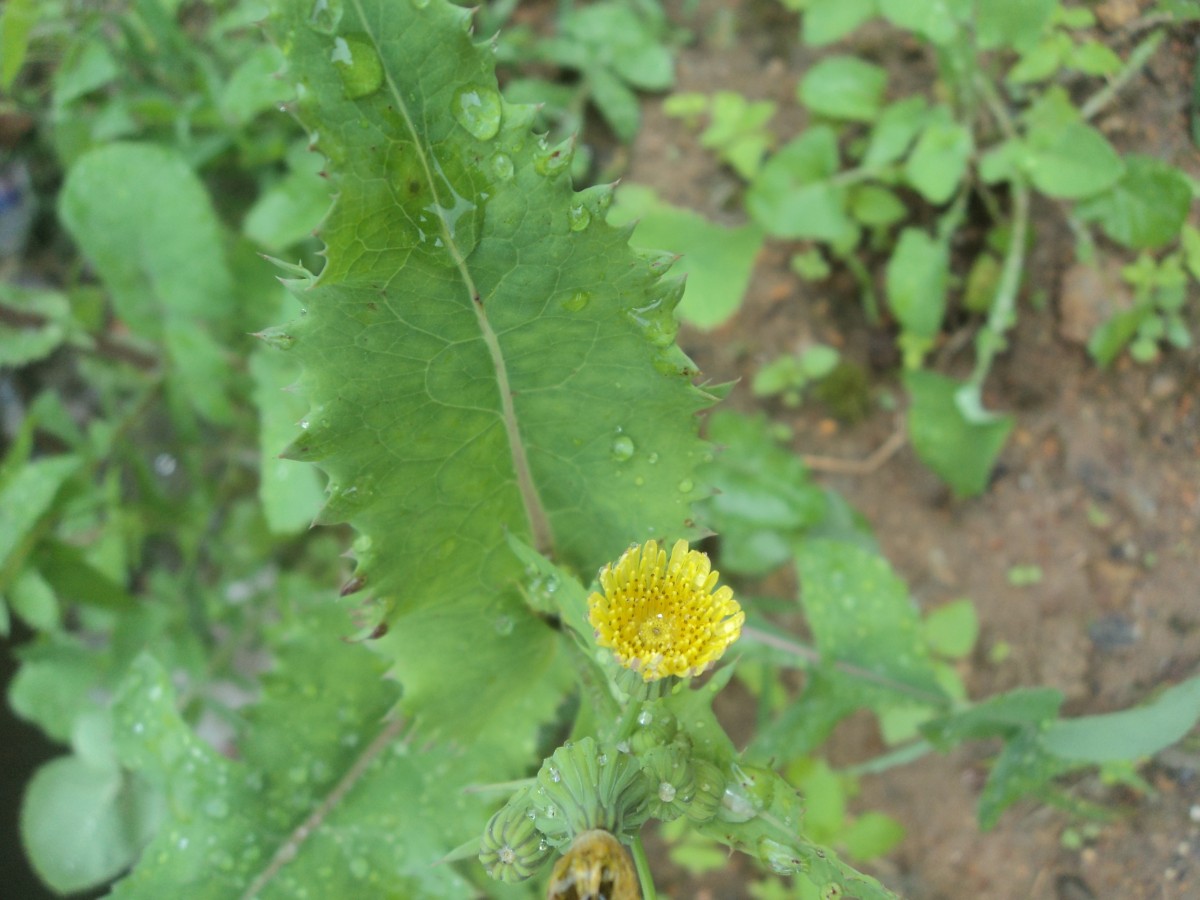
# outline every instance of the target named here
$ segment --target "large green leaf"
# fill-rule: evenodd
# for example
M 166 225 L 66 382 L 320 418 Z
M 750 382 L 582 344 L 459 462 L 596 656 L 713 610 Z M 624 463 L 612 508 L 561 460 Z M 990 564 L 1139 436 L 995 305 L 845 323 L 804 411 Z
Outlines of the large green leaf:
M 360 531 L 356 585 L 377 602 L 391 633 L 376 646 L 395 657 L 408 711 L 429 710 L 446 731 L 479 729 L 521 685 L 523 660 L 544 656 L 555 635 L 527 612 L 516 589 L 524 573 L 504 539 L 508 530 L 566 567 L 590 573 L 637 538 L 671 539 L 691 532 L 690 502 L 702 494 L 693 471 L 708 451 L 696 434 L 695 412 L 711 401 L 689 381 L 695 369 L 673 343 L 681 282 L 661 280 L 665 257 L 636 255 L 628 246 L 628 232 L 605 224 L 609 187 L 573 193 L 568 177 L 572 145 L 549 146 L 529 132 L 535 108 L 507 104 L 497 90 L 490 46 L 472 43 L 469 12 L 441 0 L 418 2 L 280 0 L 272 29 L 288 61 L 299 116 L 324 156 L 338 198 L 323 227 L 327 263 L 317 278 L 300 271 L 291 284 L 307 313 L 286 328 L 312 408 L 287 456 L 320 463 L 330 477 L 323 522 L 348 521 Z M 497 621 L 516 622 L 520 640 L 498 633 Z
M 118 900 L 140 900 L 171 895 L 214 900 L 251 896 L 266 900 L 305 897 L 474 897 L 469 878 L 484 876 L 435 863 L 456 846 L 479 834 L 490 801 L 461 791 L 466 784 L 511 778 L 533 754 L 531 721 L 548 715 L 561 689 L 557 679 L 543 677 L 532 682 L 505 720 L 483 730 L 470 744 L 428 747 L 421 723 L 391 717 L 400 687 L 382 678 L 386 661 L 360 646 L 329 640 L 339 618 L 337 610 L 308 601 L 276 637 L 278 663 L 265 680 L 264 698 L 244 716 L 235 761 L 213 750 L 183 721 L 167 670 L 149 655 L 139 658 L 125 679 L 112 711 L 120 761 L 163 789 L 168 815 L 134 870 L 111 894 Z

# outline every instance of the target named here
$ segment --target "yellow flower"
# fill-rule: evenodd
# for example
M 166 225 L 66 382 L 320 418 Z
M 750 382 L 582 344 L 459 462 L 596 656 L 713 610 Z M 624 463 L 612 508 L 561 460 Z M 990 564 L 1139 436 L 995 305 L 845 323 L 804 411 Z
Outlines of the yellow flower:
M 716 661 L 739 635 L 745 616 L 728 586 L 714 590 L 718 577 L 705 553 L 690 550 L 685 540 L 676 541 L 669 558 L 654 540 L 629 548 L 616 563 L 606 566 L 599 574 L 603 595 L 594 592 L 588 599 L 589 619 L 599 645 L 612 649 L 619 663 L 640 673 L 646 683 L 669 676 L 698 675 Z

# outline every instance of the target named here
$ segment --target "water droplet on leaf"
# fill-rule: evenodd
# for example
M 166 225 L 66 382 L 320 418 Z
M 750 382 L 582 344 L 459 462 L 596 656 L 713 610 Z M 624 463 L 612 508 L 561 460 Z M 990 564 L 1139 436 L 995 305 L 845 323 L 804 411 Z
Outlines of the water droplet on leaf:
M 495 88 L 477 85 L 467 85 L 460 88 L 455 92 L 452 103 L 452 112 L 455 118 L 471 135 L 480 140 L 489 140 L 497 134 L 500 128 L 502 111 L 500 95 Z
M 625 461 L 631 458 L 634 454 L 636 448 L 633 441 L 627 435 L 619 435 L 614 439 L 611 449 L 612 457 L 618 461 Z
M 586 291 L 578 291 L 573 294 L 561 302 L 561 306 L 565 309 L 572 312 L 578 312 L 585 308 L 589 303 L 592 295 Z
M 382 63 L 369 37 L 364 34 L 350 34 L 343 37 L 336 37 L 330 59 L 335 64 L 342 81 L 344 94 L 349 99 L 355 99 L 369 95 L 381 86 L 383 78 L 383 70 Z
M 680 493 L 689 493 L 693 491 L 695 486 L 692 480 L 688 479 L 681 480 L 677 486 Z
M 570 206 L 568 213 L 569 226 L 571 231 L 581 231 L 587 228 L 591 221 L 591 214 L 589 210 L 581 204 Z
M 544 148 L 535 156 L 534 167 L 541 174 L 547 176 L 556 176 L 568 168 L 571 162 L 573 154 L 573 139 L 568 139 L 553 148 Z
M 502 180 L 508 180 L 514 175 L 514 165 L 512 159 L 507 154 L 501 153 L 497 153 L 491 157 L 490 165 L 492 173 L 498 178 Z
M 514 631 L 514 622 L 511 616 L 505 615 L 500 615 L 494 620 L 493 625 L 496 632 L 502 636 L 508 636 Z

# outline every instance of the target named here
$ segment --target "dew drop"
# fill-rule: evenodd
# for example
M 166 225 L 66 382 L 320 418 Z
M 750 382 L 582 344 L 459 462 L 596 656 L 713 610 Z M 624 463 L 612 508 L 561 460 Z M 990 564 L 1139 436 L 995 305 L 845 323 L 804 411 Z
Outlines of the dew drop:
M 653 720 L 653 716 L 651 712 L 647 710 L 642 710 L 637 717 L 637 723 L 643 726 L 647 726 L 651 724 Z
M 647 462 L 652 465 L 657 463 L 659 459 L 659 456 L 657 452 L 653 452 L 648 455 Z
M 509 180 L 514 175 L 514 165 L 512 159 L 507 154 L 501 153 L 497 153 L 491 157 L 490 164 L 491 170 L 494 175 L 501 180 Z
M 494 87 L 475 85 L 465 85 L 456 90 L 452 102 L 452 112 L 455 118 L 471 135 L 480 140 L 489 140 L 497 134 L 500 128 L 502 111 L 500 95 Z
M 693 491 L 695 486 L 691 479 L 684 479 L 677 484 L 678 490 L 682 493 L 689 493 Z
M 557 783 L 561 783 L 561 774 L 559 770 L 555 767 L 551 767 L 549 771 L 549 776 L 552 782 Z
M 577 204 L 570 207 L 568 213 L 568 218 L 570 230 L 576 232 L 581 231 L 587 228 L 591 221 L 591 214 L 589 210 L 581 204 Z
M 569 297 L 563 300 L 561 303 L 562 308 L 572 312 L 577 312 L 582 310 L 590 303 L 591 297 L 590 292 L 584 291 L 577 291 Z
M 342 0 L 316 0 L 309 15 L 308 24 L 313 30 L 325 34 L 334 34 L 343 14 L 343 5 Z
M 559 174 L 568 168 L 571 162 L 573 154 L 573 148 L 570 139 L 555 147 L 544 149 L 535 156 L 534 167 L 542 175 L 551 177 Z
M 658 791 L 658 796 L 661 801 L 665 803 L 671 803 L 675 798 L 677 792 L 675 786 L 665 781 L 660 784 Z
M 500 615 L 493 621 L 493 626 L 497 634 L 504 636 L 512 634 L 514 627 L 514 622 L 511 616 L 505 615 Z
M 383 78 L 383 69 L 381 61 L 369 37 L 364 34 L 349 34 L 335 39 L 330 59 L 336 66 L 342 81 L 344 94 L 349 99 L 355 99 L 369 95 L 381 86 Z
M 606 752 L 601 752 L 597 758 L 597 764 L 602 767 L 608 764 L 609 758 Z
M 619 435 L 613 441 L 611 449 L 611 453 L 613 458 L 618 461 L 626 461 L 633 457 L 636 448 L 633 441 L 627 435 Z

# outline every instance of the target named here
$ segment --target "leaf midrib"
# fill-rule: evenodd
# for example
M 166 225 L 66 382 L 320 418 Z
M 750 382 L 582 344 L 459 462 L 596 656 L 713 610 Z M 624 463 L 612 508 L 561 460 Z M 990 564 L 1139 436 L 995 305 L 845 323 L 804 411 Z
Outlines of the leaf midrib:
M 361 0 L 353 0 L 354 7 L 364 31 L 379 56 L 386 84 L 395 105 L 413 139 L 413 145 L 432 196 L 441 228 L 443 242 L 463 283 L 468 303 L 474 312 L 481 335 L 488 350 L 496 377 L 503 423 L 510 450 L 514 474 L 530 530 L 533 545 L 540 553 L 553 556 L 553 537 L 548 518 L 534 481 L 516 413 L 506 364 L 497 334 L 491 325 L 472 274 L 446 214 L 446 206 L 439 192 L 422 134 L 416 128 L 408 107 L 392 76 L 388 61 L 381 51 L 381 43 L 369 24 Z

